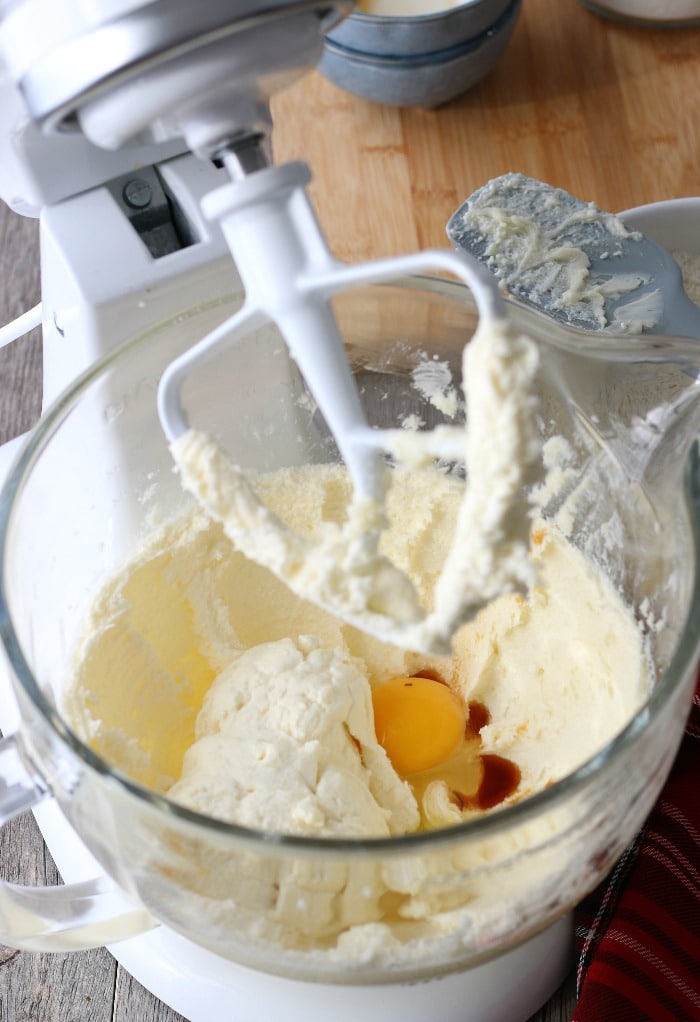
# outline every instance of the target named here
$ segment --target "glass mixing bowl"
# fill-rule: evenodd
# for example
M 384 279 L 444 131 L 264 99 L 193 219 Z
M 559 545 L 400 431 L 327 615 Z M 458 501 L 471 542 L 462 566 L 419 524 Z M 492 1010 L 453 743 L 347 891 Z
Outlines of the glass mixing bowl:
M 148 789 L 99 757 L 72 729 L 62 707 L 73 655 L 94 597 L 159 522 L 191 502 L 180 486 L 156 412 L 156 389 L 164 366 L 241 303 L 234 294 L 132 340 L 83 375 L 45 415 L 20 454 L 0 498 L 0 628 L 21 715 L 20 728 L 0 745 L 0 802 L 5 818 L 51 796 L 109 879 L 38 890 L 0 887 L 0 942 L 16 947 L 68 949 L 112 942 L 161 923 L 222 957 L 264 972 L 326 983 L 367 984 L 417 980 L 471 967 L 516 946 L 563 916 L 602 878 L 632 839 L 659 793 L 677 749 L 692 696 L 700 630 L 697 545 L 700 516 L 700 467 L 693 443 L 700 418 L 692 344 L 567 333 L 530 313 L 513 308 L 517 323 L 537 338 L 542 349 L 540 426 L 545 438 L 565 436 L 570 446 L 573 489 L 585 479 L 594 498 L 571 500 L 571 489 L 552 498 L 544 513 L 566 521 L 571 539 L 604 571 L 646 628 L 656 683 L 646 703 L 618 736 L 569 776 L 533 797 L 449 829 L 374 840 L 311 839 L 252 831 L 189 812 Z M 414 413 L 430 427 L 441 417 L 411 383 L 411 370 L 426 353 L 447 364 L 458 381 L 462 350 L 476 323 L 475 305 L 465 287 L 445 280 L 416 278 L 340 295 L 335 308 L 368 417 L 376 425 L 396 425 Z M 187 382 L 183 396 L 192 423 L 217 435 L 240 463 L 254 471 L 335 458 L 335 447 L 276 331 L 270 327 L 201 365 Z M 407 892 L 432 906 L 429 923 L 394 925 Z M 129 713 L 146 691 L 127 671 L 114 698 L 115 712 Z M 178 709 L 175 691 L 154 706 L 166 725 Z M 334 925 L 338 899 L 359 928 L 351 933 Z M 283 903 L 296 920 L 293 928 L 273 925 Z

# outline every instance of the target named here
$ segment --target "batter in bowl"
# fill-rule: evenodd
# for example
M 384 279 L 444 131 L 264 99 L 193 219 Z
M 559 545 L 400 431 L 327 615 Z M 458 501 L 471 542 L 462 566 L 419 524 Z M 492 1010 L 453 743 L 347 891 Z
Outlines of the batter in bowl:
M 550 525 L 533 528 L 532 554 L 538 580 L 527 597 L 508 593 L 491 603 L 457 633 L 450 656 L 428 656 L 378 641 L 292 594 L 273 574 L 234 549 L 219 526 L 197 508 L 185 517 L 166 525 L 107 588 L 96 605 L 79 656 L 69 703 L 71 716 L 96 751 L 137 780 L 197 810 L 256 828 L 304 834 L 383 835 L 445 825 L 538 791 L 574 770 L 624 726 L 648 693 L 651 684 L 643 637 L 635 618 L 603 576 Z M 462 482 L 433 468 L 398 474 L 389 494 L 386 548 L 428 604 L 462 498 Z M 341 466 L 311 464 L 259 477 L 255 486 L 267 505 L 303 536 L 344 514 L 351 487 Z M 496 784 L 499 797 L 479 795 L 480 787 Z

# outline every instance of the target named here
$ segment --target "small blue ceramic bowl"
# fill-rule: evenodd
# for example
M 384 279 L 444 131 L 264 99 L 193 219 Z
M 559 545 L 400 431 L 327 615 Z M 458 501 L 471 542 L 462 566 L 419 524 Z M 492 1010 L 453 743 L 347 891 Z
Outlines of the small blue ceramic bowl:
M 520 12 L 521 0 L 467 0 L 437 14 L 406 16 L 371 15 L 362 13 L 352 14 L 327 35 L 319 68 L 321 73 L 340 88 L 367 99 L 396 106 L 434 108 L 460 95 L 479 81 L 494 65 L 504 52 L 514 30 Z

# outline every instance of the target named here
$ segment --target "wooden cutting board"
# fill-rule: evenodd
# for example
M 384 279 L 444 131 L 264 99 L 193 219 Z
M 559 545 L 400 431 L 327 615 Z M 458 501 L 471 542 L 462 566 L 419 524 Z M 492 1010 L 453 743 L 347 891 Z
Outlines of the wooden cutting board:
M 456 101 L 432 111 L 381 106 L 343 92 L 316 73 L 301 80 L 274 101 L 276 160 L 304 158 L 314 173 L 312 196 L 332 250 L 341 259 L 354 261 L 446 244 L 445 225 L 452 212 L 469 194 L 492 177 L 515 170 L 554 184 L 611 212 L 669 198 L 700 194 L 700 29 L 645 29 L 617 23 L 596 16 L 575 0 L 524 0 L 520 18 L 506 53 L 483 81 Z

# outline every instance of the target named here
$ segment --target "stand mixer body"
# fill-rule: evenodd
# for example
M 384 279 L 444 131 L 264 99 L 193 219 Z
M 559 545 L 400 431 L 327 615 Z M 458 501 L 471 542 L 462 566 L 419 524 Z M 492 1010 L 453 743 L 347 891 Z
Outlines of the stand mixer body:
M 325 29 L 350 8 L 347 3 L 253 3 L 102 0 L 85 8 L 46 0 L 3 4 L 0 42 L 6 55 L 5 123 L 15 156 L 0 190 L 13 209 L 41 216 L 45 404 L 119 343 L 141 336 L 153 344 L 153 361 L 160 373 L 184 344 L 164 340 L 165 325 L 191 345 L 190 325 L 214 328 L 244 302 L 243 273 L 233 263 L 225 234 L 202 214 L 202 203 L 210 193 L 269 173 L 270 95 L 317 61 Z M 452 976 L 434 976 L 425 962 L 401 972 L 377 999 L 361 977 L 329 969 L 315 1008 L 298 1000 L 299 980 L 312 981 L 313 965 L 297 969 L 294 953 L 280 967 L 276 950 L 244 947 L 246 938 L 232 935 L 234 963 L 218 962 L 217 983 L 230 967 L 234 987 L 251 993 L 235 1006 L 241 1020 L 255 1019 L 266 978 L 257 968 L 283 973 L 269 982 L 275 1000 L 265 1008 L 280 1018 L 324 1019 L 337 997 L 333 984 L 340 984 L 352 1014 L 371 1002 L 373 1017 L 398 1018 L 421 1020 L 441 990 L 450 992 L 438 1022 L 460 1019 L 471 991 L 475 1022 L 504 1018 L 504 1011 L 532 1012 L 561 979 L 567 962 L 568 903 L 541 918 L 545 938 L 525 912 L 505 944 L 523 942 L 524 955 L 514 969 L 512 957 L 500 963 L 511 972 L 507 992 L 494 998 L 501 972 L 477 973 L 495 949 L 456 949 L 454 963 L 473 966 Z M 91 851 L 138 904 L 122 907 L 122 929 L 109 923 L 115 912 L 101 897 L 110 884 L 88 882 L 79 892 L 68 887 L 58 916 L 82 897 L 84 932 L 75 943 L 102 943 L 145 929 L 159 918 L 184 934 L 208 890 L 179 906 L 180 881 L 164 867 L 155 886 L 152 864 L 140 876 L 128 869 L 130 841 L 156 847 L 162 836 L 162 808 L 125 786 L 111 801 L 112 781 L 92 762 L 86 772 L 64 754 L 73 737 L 52 734 L 27 700 L 32 762 L 48 763 L 63 808 L 83 822 L 96 804 L 103 806 L 85 831 Z M 646 736 L 647 719 L 641 714 L 611 759 L 606 785 L 588 801 L 583 775 L 571 830 L 601 831 L 605 845 L 579 878 L 583 889 L 622 849 L 626 831 L 615 831 L 622 817 L 632 833 L 650 806 L 645 773 L 664 774 L 674 749 Z M 167 473 L 163 463 L 149 463 L 133 428 L 129 444 L 107 444 L 117 464 L 100 463 L 99 439 L 85 445 L 86 464 L 101 474 L 100 506 L 128 525 L 140 515 L 141 490 L 149 471 Z M 698 640 L 689 630 L 680 656 L 669 647 L 684 629 L 684 611 L 694 600 L 695 575 L 690 571 L 672 580 L 676 630 L 658 645 L 661 671 L 675 671 L 668 700 L 659 712 L 664 730 L 678 736 Z M 629 466 L 635 488 L 653 480 L 655 494 L 681 485 L 677 459 L 686 453 L 690 399 L 678 399 L 678 457 L 651 457 L 642 443 L 638 462 Z M 96 420 L 121 429 L 142 406 L 155 407 L 154 387 L 143 389 L 121 361 L 108 388 L 110 401 L 100 403 Z M 686 539 L 697 534 L 692 509 L 698 502 L 697 478 L 688 485 L 688 514 L 665 502 L 642 504 L 643 539 L 649 540 L 656 511 L 663 527 L 679 524 Z M 283 842 L 261 850 L 235 841 L 231 866 L 268 853 L 272 871 L 296 853 Z M 570 408 L 586 410 L 589 382 L 599 399 L 606 389 L 600 368 L 564 388 Z M 201 837 L 197 820 L 176 819 L 166 836 L 178 856 L 189 840 L 196 847 Z M 441 263 L 434 254 L 358 275 L 356 284 Z M 622 788 L 625 749 L 640 743 L 645 764 L 633 791 Z M 533 963 L 546 977 L 545 989 L 534 990 L 531 1004 L 520 989 Z M 436 877 L 450 876 L 450 838 L 433 850 Z M 554 865 L 569 847 L 567 831 L 559 846 L 532 850 Z M 637 599 L 638 581 L 620 561 L 618 581 Z M 19 527 L 18 556 L 35 523 L 28 509 Z M 621 464 L 625 450 L 616 450 L 617 424 L 611 420 L 605 442 Z M 334 868 L 353 849 L 331 849 L 323 868 Z M 228 833 L 211 837 L 219 852 L 232 854 Z M 288 362 L 269 384 L 284 391 Z M 62 430 L 62 411 L 47 427 L 43 437 Z M 369 984 L 383 984 L 382 972 L 369 969 Z M 331 293 L 336 267 L 329 264 L 325 283 Z M 492 933 L 509 921 L 494 911 Z M 458 273 L 465 264 L 445 259 L 444 267 Z M 98 534 L 80 538 L 100 550 Z M 216 954 L 218 937 L 201 941 Z M 267 348 L 259 364 L 250 362 L 264 376 Z M 52 479 L 51 458 L 38 457 Z M 33 800 L 40 801 L 47 789 L 37 784 Z M 78 428 L 69 447 L 90 431 Z M 31 635 L 21 635 L 19 646 L 32 646 Z M 573 415 L 585 434 L 585 413 Z M 414 856 L 410 840 L 398 855 Z M 427 980 L 418 999 L 414 980 Z M 32 548 L 37 568 L 45 551 Z M 48 596 L 43 606 L 49 620 L 52 612 Z M 254 970 L 235 965 L 237 955 Z M 553 815 L 564 810 L 553 797 Z M 57 653 L 66 636 L 55 635 Z M 65 458 L 55 458 L 65 476 Z

